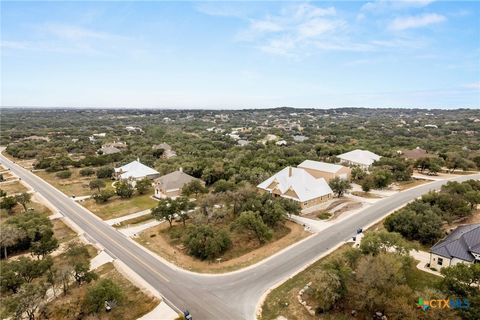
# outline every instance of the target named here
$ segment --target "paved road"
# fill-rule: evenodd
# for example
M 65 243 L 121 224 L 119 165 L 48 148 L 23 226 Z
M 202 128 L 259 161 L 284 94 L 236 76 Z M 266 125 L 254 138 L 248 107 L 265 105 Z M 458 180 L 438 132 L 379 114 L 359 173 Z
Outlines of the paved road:
M 62 214 L 70 218 L 93 239 L 134 270 L 164 296 L 181 309 L 188 308 L 196 320 L 231 319 L 254 319 L 255 307 L 263 293 L 275 284 L 291 275 L 308 263 L 338 244 L 351 237 L 356 229 L 370 224 L 394 209 L 431 190 L 438 188 L 446 182 L 438 181 L 399 193 L 376 203 L 341 223 L 332 226 L 262 263 L 242 271 L 216 276 L 195 274 L 174 268 L 154 257 L 71 199 L 30 172 L 11 162 L 2 155 L 0 159 L 0 163 L 9 168 L 60 210 Z M 480 174 L 459 177 L 452 180 L 461 181 L 469 179 L 480 179 Z

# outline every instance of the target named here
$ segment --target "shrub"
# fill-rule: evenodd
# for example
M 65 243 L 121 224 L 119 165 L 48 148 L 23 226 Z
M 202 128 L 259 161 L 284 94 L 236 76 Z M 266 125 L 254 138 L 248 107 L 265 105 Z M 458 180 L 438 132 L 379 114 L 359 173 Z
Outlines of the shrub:
M 61 179 L 67 179 L 71 177 L 72 173 L 72 172 L 68 170 L 63 170 L 65 171 L 60 171 L 56 173 L 56 177 L 60 178 Z
M 94 174 L 96 172 L 91 168 L 84 168 L 80 170 L 79 173 L 82 176 L 90 176 Z
M 111 178 L 114 172 L 114 170 L 112 167 L 108 167 L 102 167 L 98 169 L 97 168 L 96 175 L 98 179 L 107 178 Z

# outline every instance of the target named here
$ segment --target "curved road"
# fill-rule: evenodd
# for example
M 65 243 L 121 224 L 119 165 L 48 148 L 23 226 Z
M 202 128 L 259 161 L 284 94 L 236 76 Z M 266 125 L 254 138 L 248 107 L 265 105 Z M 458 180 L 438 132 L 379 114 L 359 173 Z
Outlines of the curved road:
M 254 319 L 256 305 L 263 294 L 271 287 L 295 273 L 303 267 L 342 242 L 351 237 L 357 228 L 366 226 L 381 218 L 393 210 L 429 191 L 440 187 L 447 181 L 437 181 L 409 190 L 404 191 L 378 202 L 343 221 L 324 230 L 256 265 L 240 271 L 219 275 L 203 275 L 182 270 L 162 261 L 149 253 L 58 190 L 27 170 L 0 155 L 0 162 L 42 195 L 65 216 L 69 218 L 81 228 L 91 238 L 127 265 L 175 305 L 181 309 L 189 309 L 196 320 L 229 319 Z M 480 174 L 452 178 L 448 181 L 463 181 L 469 179 L 480 179 Z

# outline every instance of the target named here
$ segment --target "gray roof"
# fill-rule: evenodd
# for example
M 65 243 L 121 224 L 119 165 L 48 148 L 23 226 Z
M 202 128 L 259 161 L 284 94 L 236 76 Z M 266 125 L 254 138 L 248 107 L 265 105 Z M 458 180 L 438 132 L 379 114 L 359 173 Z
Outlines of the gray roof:
M 449 258 L 457 258 L 466 261 L 474 261 L 475 259 L 472 253 L 476 253 L 480 254 L 480 223 L 468 225 L 459 226 L 446 237 L 440 241 L 431 248 L 431 252 L 438 255 Z
M 200 180 L 187 174 L 180 170 L 178 170 L 165 175 L 155 179 L 155 184 L 159 184 L 166 190 L 172 190 L 179 189 L 183 188 L 184 185 L 189 183 L 194 180 Z
M 121 150 L 113 146 L 103 146 L 97 151 L 100 151 L 105 155 L 113 154 L 121 152 Z

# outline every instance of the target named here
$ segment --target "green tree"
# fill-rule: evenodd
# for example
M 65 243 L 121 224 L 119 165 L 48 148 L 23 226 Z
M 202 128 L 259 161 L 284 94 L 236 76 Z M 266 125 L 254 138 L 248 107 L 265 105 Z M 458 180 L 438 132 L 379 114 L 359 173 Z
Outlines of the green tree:
M 99 193 L 103 187 L 104 188 L 106 185 L 104 181 L 100 179 L 94 179 L 89 182 L 89 188 L 92 190 L 97 189 Z
M 335 179 L 330 180 L 329 185 L 330 187 L 337 196 L 337 197 L 341 197 L 347 190 L 351 188 L 349 181 L 342 179 L 338 177 L 333 178 Z
M 44 300 L 48 288 L 43 282 L 38 284 L 28 284 L 21 288 L 17 294 L 10 297 L 5 301 L 5 306 L 9 315 L 13 316 L 16 319 L 24 319 L 25 317 L 30 320 L 35 320 L 37 312 L 40 307 L 44 302 Z
M 1 271 L 0 276 L 0 287 L 2 292 L 9 291 L 16 294 L 18 290 L 25 281 L 22 277 L 19 277 L 16 268 L 16 261 L 7 262 L 9 261 L 0 261 L 0 268 Z
M 258 212 L 248 211 L 243 211 L 240 215 L 234 222 L 234 228 L 240 232 L 245 233 L 252 235 L 257 238 L 258 242 L 261 244 L 271 239 L 272 237 L 272 231 L 263 221 L 261 217 Z
M 44 275 L 47 270 L 53 265 L 53 260 L 49 257 L 45 259 L 41 260 L 34 260 L 27 257 L 23 256 L 13 262 L 13 269 L 22 280 L 27 283 L 31 283 L 35 279 L 40 277 Z
M 194 208 L 195 206 L 193 202 L 190 202 L 188 198 L 184 196 L 180 197 L 175 200 L 178 210 L 177 214 L 178 216 L 182 221 L 184 228 L 186 224 L 186 222 L 187 218 L 188 220 L 189 215 L 188 211 Z
M 79 169 L 79 174 L 82 176 L 90 176 L 96 173 L 95 172 L 92 168 L 84 168 L 80 170 Z
M 21 204 L 24 209 L 24 211 L 27 211 L 27 205 L 30 203 L 31 199 L 31 194 L 26 192 L 24 192 L 19 195 L 15 196 L 17 202 Z
M 106 167 L 102 167 L 98 169 L 97 168 L 96 175 L 98 179 L 111 178 L 114 172 L 114 170 L 112 167 L 104 166 Z
M 135 187 L 136 191 L 141 195 L 146 194 L 150 189 L 152 185 L 152 181 L 147 178 L 145 178 L 141 180 L 136 182 Z
M 186 238 L 184 242 L 185 246 L 187 247 L 190 254 L 203 260 L 208 259 L 214 259 L 226 251 L 231 245 L 231 241 L 228 233 L 224 230 L 217 230 L 208 225 L 194 225 L 188 229 Z
M 169 227 L 171 228 L 172 227 L 172 223 L 175 216 L 179 210 L 177 201 L 174 200 L 169 198 L 165 198 L 167 199 L 160 199 L 158 202 L 157 206 L 151 210 L 151 213 L 154 218 L 160 221 L 161 220 L 165 220 L 169 222 Z
M 389 249 L 393 249 L 400 254 L 407 255 L 412 247 L 403 238 L 399 233 L 383 231 L 376 232 L 372 232 L 366 233 L 362 240 L 360 245 L 360 249 L 363 254 L 369 254 L 376 255 L 383 252 L 384 253 L 388 252 Z
M 115 194 L 116 193 L 111 190 L 101 190 L 101 191 L 92 195 L 92 197 L 96 203 L 106 203 L 109 199 L 115 195 Z
M 182 191 L 182 195 L 187 196 L 195 195 L 196 198 L 200 194 L 202 194 L 207 192 L 207 190 L 200 180 L 196 179 L 188 183 L 183 186 Z
M 115 191 L 118 196 L 123 199 L 130 198 L 132 197 L 134 193 L 134 189 L 127 181 L 121 180 L 119 181 L 117 181 L 115 185 Z
M 360 183 L 363 192 L 368 192 L 375 187 L 375 185 L 373 177 L 371 175 L 367 175 Z
M 71 177 L 72 173 L 72 172 L 68 170 L 63 170 L 65 171 L 60 171 L 55 174 L 56 176 L 57 177 L 61 179 L 67 179 Z
M 10 214 L 11 213 L 13 209 L 17 204 L 17 198 L 14 196 L 4 196 L 0 202 L 0 208 L 3 209 L 7 210 Z
M 52 230 L 48 230 L 43 233 L 42 234 L 39 240 L 32 242 L 30 250 L 32 254 L 40 258 L 40 257 L 45 258 L 45 256 L 49 254 L 58 248 L 59 245 L 57 239 L 55 238 Z
M 112 305 L 117 305 L 123 298 L 122 288 L 110 279 L 101 279 L 96 283 L 92 286 L 88 288 L 84 300 L 84 304 L 85 308 L 88 312 L 97 314 L 104 310 L 106 301 Z
M 86 246 L 85 246 L 75 242 L 70 243 L 66 251 L 68 263 L 71 267 L 74 278 L 78 286 L 82 285 L 84 282 L 88 283 L 94 280 L 98 277 L 93 271 L 90 271 L 90 255 Z
M 314 273 L 312 289 L 314 290 L 314 295 L 320 309 L 324 312 L 330 310 L 341 297 L 341 282 L 337 274 L 330 270 L 320 270 Z

